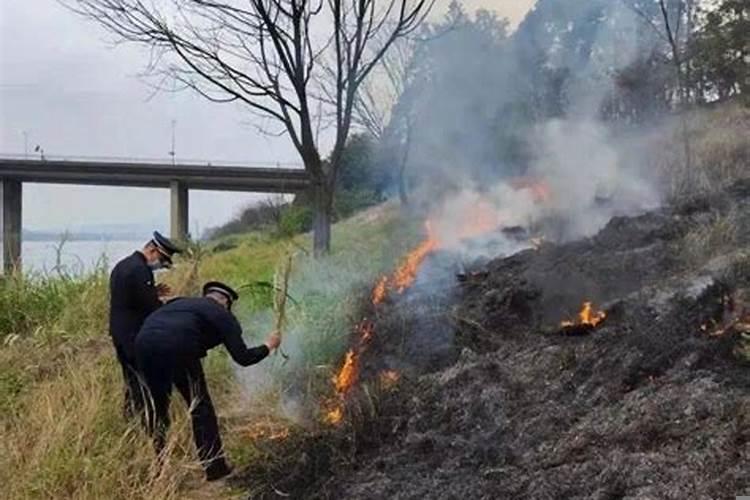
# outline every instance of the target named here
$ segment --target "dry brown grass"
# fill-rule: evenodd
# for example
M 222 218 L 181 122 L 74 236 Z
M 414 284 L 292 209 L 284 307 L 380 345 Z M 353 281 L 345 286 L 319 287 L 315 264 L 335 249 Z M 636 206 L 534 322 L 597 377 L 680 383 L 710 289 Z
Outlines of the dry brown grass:
M 325 428 L 304 428 L 289 421 L 278 400 L 288 384 L 277 384 L 251 403 L 244 401 L 230 362 L 221 350 L 211 353 L 204 364 L 210 389 L 221 422 L 223 439 L 231 462 L 241 470 L 254 470 L 259 474 L 241 488 L 206 483 L 196 457 L 185 406 L 175 395 L 169 448 L 163 464 L 159 467 L 150 442 L 138 423 L 126 423 L 121 411 L 122 380 L 107 331 L 107 278 L 101 275 L 85 286 L 78 287 L 53 314 L 29 316 L 34 330 L 6 337 L 6 344 L 0 344 L 0 478 L 3 498 L 122 499 L 245 498 L 254 487 L 271 488 L 270 476 L 283 478 L 307 444 L 333 454 Z M 194 293 L 205 279 L 224 279 L 236 285 L 259 279 L 269 279 L 287 242 L 250 235 L 236 248 L 205 259 L 200 251 L 189 255 L 167 276 L 176 293 Z M 297 310 L 298 319 L 323 339 L 301 343 L 295 361 L 322 359 L 326 361 L 301 363 L 316 375 L 308 375 L 306 393 L 320 395 L 330 390 L 330 372 L 335 366 L 349 326 L 339 331 L 331 324 L 346 323 L 349 300 L 331 292 L 331 296 L 316 296 Z M 372 256 L 371 265 L 386 261 L 392 246 L 383 244 L 382 234 L 389 233 L 398 222 L 382 215 L 368 224 L 344 222 L 335 228 L 343 261 L 362 254 L 364 247 Z M 6 303 L 35 309 L 24 297 L 38 289 L 27 291 L 10 296 Z M 360 264 L 351 271 L 362 280 L 369 278 Z M 253 298 L 244 296 L 241 312 L 253 308 Z M 287 371 L 279 369 L 275 381 L 287 381 Z M 270 370 L 282 360 L 269 360 L 262 368 Z M 252 323 L 251 332 L 261 327 Z M 377 268 L 366 271 L 377 275 Z
M 739 102 L 727 102 L 709 109 L 703 108 L 692 111 L 674 120 L 656 133 L 648 146 L 654 166 L 660 172 L 667 186 L 670 199 L 677 199 L 694 194 L 715 191 L 738 179 L 750 177 L 750 108 Z M 691 168 L 687 168 L 684 151 L 684 136 L 682 119 L 686 121 L 690 146 Z
M 186 431 L 185 418 L 177 418 L 170 446 L 173 450 L 162 468 L 158 468 L 151 445 L 136 424 L 128 424 L 120 413 L 121 401 L 119 370 L 111 356 L 101 355 L 90 358 L 80 356 L 69 359 L 58 375 L 31 385 L 20 401 L 17 414 L 4 422 L 0 451 L 0 477 L 6 498 L 74 498 L 78 499 L 121 498 L 181 498 L 181 486 L 195 473 L 190 454 L 185 452 Z
M 688 264 L 694 267 L 701 266 L 714 256 L 732 251 L 738 240 L 739 231 L 736 211 L 731 211 L 725 214 L 713 214 L 711 218 L 695 226 L 680 242 L 680 253 L 683 260 Z
M 176 395 L 172 407 L 173 422 L 167 447 L 161 460 L 156 457 L 149 439 L 138 422 L 129 422 L 121 415 L 122 401 L 121 377 L 108 340 L 104 338 L 73 354 L 60 353 L 55 369 L 36 372 L 36 379 L 28 384 L 11 412 L 4 414 L 0 420 L 0 480 L 3 485 L 3 498 L 138 499 L 234 498 L 239 494 L 223 484 L 206 484 L 194 449 L 188 409 Z M 219 410 L 228 406 L 239 397 L 236 387 L 223 381 L 226 369 L 223 360 L 217 357 L 207 364 L 209 383 L 215 388 L 214 399 Z M 246 425 L 247 419 L 235 415 L 236 423 L 223 419 L 225 441 L 229 448 L 238 449 L 247 444 L 248 437 L 235 433 L 234 428 L 242 422 Z
M 163 464 L 157 461 L 150 441 L 137 422 L 127 422 L 122 414 L 122 379 L 107 331 L 108 303 L 106 274 L 98 274 L 66 287 L 65 305 L 54 315 L 34 315 L 39 300 L 57 300 L 48 289 L 56 289 L 68 282 L 7 282 L 3 291 L 7 296 L 19 296 L 17 307 L 30 309 L 15 311 L 33 319 L 34 329 L 16 334 L 7 332 L 0 345 L 0 436 L 0 480 L 3 498 L 16 499 L 46 498 L 75 499 L 133 499 L 222 498 L 231 496 L 230 489 L 205 484 L 200 466 L 196 460 L 185 405 L 174 403 L 174 425 Z M 217 357 L 206 364 L 210 376 L 220 389 L 228 370 L 223 359 Z M 219 390 L 219 398 L 228 396 L 228 390 Z M 37 298 L 36 302 L 23 299 L 28 295 Z

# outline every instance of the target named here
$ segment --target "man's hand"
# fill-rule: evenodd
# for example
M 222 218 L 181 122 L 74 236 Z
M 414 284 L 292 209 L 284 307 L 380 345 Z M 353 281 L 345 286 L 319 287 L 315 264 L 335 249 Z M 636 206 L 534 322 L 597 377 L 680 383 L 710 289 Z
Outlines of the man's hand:
M 172 289 L 167 284 L 163 283 L 160 283 L 156 285 L 157 295 L 159 298 L 169 297 L 172 293 Z
M 265 342 L 265 344 L 270 351 L 272 351 L 280 346 L 281 339 L 280 335 L 278 331 L 272 331 Z

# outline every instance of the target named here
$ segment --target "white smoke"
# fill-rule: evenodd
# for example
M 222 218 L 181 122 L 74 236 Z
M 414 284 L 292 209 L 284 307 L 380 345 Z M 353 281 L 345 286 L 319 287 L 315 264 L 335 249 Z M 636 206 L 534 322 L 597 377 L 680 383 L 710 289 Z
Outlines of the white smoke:
M 453 252 L 466 262 L 482 257 L 490 257 L 512 253 L 529 246 L 527 242 L 515 241 L 497 230 L 502 228 L 519 227 L 530 227 L 537 218 L 541 216 L 541 210 L 535 201 L 533 193 L 530 189 L 517 189 L 501 181 L 482 193 L 475 187 L 466 187 L 454 194 L 447 197 L 430 212 L 429 218 L 432 230 L 441 250 Z
M 461 64 L 444 72 L 452 78 L 441 82 L 426 101 L 426 118 L 416 125 L 409 168 L 418 172 L 420 181 L 412 206 L 428 206 L 419 214 L 428 216 L 441 249 L 452 251 L 462 260 L 500 257 L 529 247 L 531 238 L 539 235 L 556 242 L 594 235 L 614 216 L 630 214 L 657 206 L 661 199 L 655 182 L 640 166 L 640 151 L 628 147 L 638 143 L 629 136 L 627 146 L 598 116 L 601 105 L 613 86 L 612 75 L 630 64 L 637 53 L 628 23 L 635 23 L 631 13 L 612 10 L 611 21 L 602 26 L 597 36 L 597 51 L 589 67 L 578 68 L 567 93 L 567 115 L 539 124 L 527 133 L 525 127 L 520 133 L 533 154 L 523 183 L 517 183 L 520 169 L 510 158 L 497 164 L 497 152 L 502 147 L 493 143 L 492 121 L 507 109 L 512 111 L 518 83 L 513 81 L 514 61 L 509 57 L 495 65 L 478 56 L 473 39 L 445 35 L 435 40 L 447 50 L 461 53 Z M 359 301 L 375 283 L 379 272 L 368 268 L 371 260 L 388 261 L 372 255 L 375 245 L 365 245 L 349 259 L 306 259 L 293 275 L 291 295 L 300 301 L 285 332 L 283 347 L 289 359 L 274 358 L 269 362 L 237 372 L 251 399 L 263 398 L 266 393 L 280 394 L 277 405 L 280 414 L 295 421 L 304 422 L 312 405 L 295 374 L 320 372 L 324 383 L 348 338 L 348 328 L 362 318 L 351 316 L 358 311 Z M 254 331 L 267 332 L 273 327 L 273 316 L 268 310 L 245 321 Z M 397 234 L 390 234 L 390 241 L 379 242 L 377 248 L 389 248 L 397 257 L 407 253 Z M 581 3 L 581 19 L 587 18 L 586 3 Z M 508 118 L 509 127 L 513 129 L 513 118 Z
M 569 240 L 593 235 L 605 225 L 613 216 L 631 214 L 658 206 L 661 198 L 654 181 L 628 162 L 612 140 L 609 130 L 601 123 L 591 119 L 553 120 L 539 127 L 536 139 L 536 159 L 530 171 L 549 185 L 551 195 L 546 208 L 566 222 L 566 230 L 557 239 Z
M 283 328 L 281 351 L 258 364 L 246 368 L 235 366 L 235 374 L 246 396 L 245 409 L 261 408 L 301 425 L 315 421 L 320 405 L 320 389 L 330 387 L 331 376 L 338 368 L 337 364 L 349 343 L 353 325 L 360 320 L 361 306 L 379 276 L 390 269 L 392 262 L 405 253 L 409 245 L 402 234 L 410 230 L 406 224 L 401 224 L 393 204 L 387 204 L 370 210 L 340 225 L 336 231 L 336 238 L 349 238 L 346 251 L 338 251 L 324 258 L 315 258 L 299 248 L 290 246 L 289 251 L 295 252 L 292 269 L 286 313 L 287 321 Z M 245 330 L 248 344 L 259 344 L 275 327 L 275 314 L 271 308 L 239 316 Z M 395 228 L 384 235 L 386 223 Z M 278 258 L 284 261 L 282 252 Z
M 423 177 L 432 185 L 424 189 L 434 197 L 433 185 L 440 185 L 441 176 L 445 178 L 444 184 L 465 186 L 440 198 L 432 212 L 441 241 L 465 254 L 486 255 L 499 248 L 496 237 L 484 248 L 462 243 L 466 227 L 476 225 L 479 216 L 489 225 L 493 218 L 499 227 L 521 226 L 531 228 L 547 219 L 545 238 L 550 240 L 565 241 L 594 235 L 615 215 L 628 215 L 657 207 L 662 200 L 655 177 L 641 167 L 643 152 L 633 148 L 639 141 L 629 137 L 626 145 L 599 116 L 602 105 L 615 87 L 614 75 L 634 62 L 641 51 L 640 42 L 635 35 L 641 22 L 631 10 L 613 2 L 599 28 L 589 62 L 583 67 L 569 67 L 575 73 L 568 80 L 565 92 L 568 101 L 565 115 L 540 124 L 530 130 L 525 139 L 532 157 L 526 173 L 530 179 L 547 187 L 550 195 L 543 200 L 535 199 L 531 191 L 513 186 L 512 165 L 507 166 L 501 179 L 497 172 L 493 182 L 487 168 L 474 164 L 446 171 L 442 149 L 433 149 L 439 154 L 428 161 L 432 147 L 415 153 L 432 175 Z M 494 82 L 497 86 L 495 100 L 487 97 L 486 87 L 482 87 L 481 100 L 486 102 L 485 110 L 497 110 L 512 97 L 513 78 L 498 78 L 496 69 L 478 67 L 474 75 L 464 75 L 465 80 L 477 82 Z M 430 123 L 422 123 L 421 136 L 433 137 L 433 143 L 440 143 L 456 118 L 454 113 L 445 114 L 443 123 L 434 112 Z M 465 136 L 490 141 L 485 131 L 472 129 L 481 127 L 485 120 L 466 120 L 461 127 Z M 490 143 L 477 147 L 469 142 L 465 157 L 473 159 L 475 150 L 486 151 L 493 149 Z M 587 20 L 597 7 L 581 5 L 580 20 Z M 506 237 L 508 253 L 519 247 Z M 507 62 L 499 62 L 498 66 L 510 72 Z M 556 60 L 552 53 L 549 64 L 554 65 Z

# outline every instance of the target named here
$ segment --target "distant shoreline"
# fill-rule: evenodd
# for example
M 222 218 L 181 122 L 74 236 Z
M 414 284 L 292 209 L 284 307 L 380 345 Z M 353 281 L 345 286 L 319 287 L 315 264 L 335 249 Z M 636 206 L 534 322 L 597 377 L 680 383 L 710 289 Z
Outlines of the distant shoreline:
M 86 242 L 89 241 L 97 242 L 118 241 L 137 241 L 148 239 L 142 235 L 128 234 L 96 234 L 82 233 L 78 234 L 61 232 L 62 233 L 32 232 L 25 232 L 22 237 L 23 241 L 36 242 L 59 242 L 64 239 L 69 242 L 78 241 Z

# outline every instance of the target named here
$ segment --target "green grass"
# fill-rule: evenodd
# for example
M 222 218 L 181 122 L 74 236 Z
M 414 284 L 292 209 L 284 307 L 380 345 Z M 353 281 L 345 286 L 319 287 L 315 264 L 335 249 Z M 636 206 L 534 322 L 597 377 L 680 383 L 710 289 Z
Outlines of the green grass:
M 180 403 L 173 404 L 174 422 L 170 445 L 173 449 L 163 469 L 157 469 L 150 443 L 138 425 L 126 423 L 121 414 L 121 377 L 107 332 L 108 300 L 106 272 L 99 271 L 87 276 L 11 276 L 0 281 L 0 462 L 0 480 L 5 498 L 212 498 L 233 496 L 232 490 L 207 490 L 195 458 L 185 407 Z M 366 297 L 376 276 L 394 265 L 396 259 L 418 238 L 414 225 L 400 221 L 396 207 L 379 207 L 334 226 L 332 256 L 316 261 L 300 249 L 311 247 L 309 234 L 283 240 L 257 233 L 232 237 L 213 244 L 197 246 L 165 277 L 179 293 L 195 293 L 203 281 L 217 278 L 235 285 L 271 280 L 278 261 L 289 251 L 297 253 L 290 291 L 298 303 L 289 306 L 289 321 L 283 345 L 290 355 L 288 363 L 277 356 L 263 362 L 258 368 L 269 375 L 261 388 L 249 395 L 237 376 L 239 372 L 222 349 L 213 350 L 204 364 L 222 425 L 224 439 L 232 461 L 243 467 L 267 457 L 258 443 L 281 428 L 297 436 L 300 423 L 286 416 L 283 401 L 290 390 L 301 391 L 314 416 L 314 403 L 330 390 L 330 374 L 343 353 L 359 301 Z M 270 328 L 270 294 L 245 292 L 236 311 L 252 342 L 260 341 Z
M 7 337 L 38 335 L 40 330 L 50 325 L 67 310 L 78 297 L 88 289 L 97 286 L 101 277 L 101 273 L 96 273 L 89 278 L 81 280 L 58 277 L 53 277 L 38 275 L 27 276 L 20 273 L 14 273 L 8 276 L 0 278 L 0 338 L 10 341 Z
M 401 218 L 396 206 L 386 204 L 334 225 L 332 255 L 323 259 L 313 259 L 306 250 L 312 245 L 309 233 L 285 240 L 258 233 L 232 237 L 229 245 L 224 238 L 215 244 L 222 250 L 201 263 L 199 283 L 211 279 L 222 279 L 237 287 L 259 281 L 272 281 L 275 268 L 289 252 L 295 255 L 289 292 L 293 299 L 288 304 L 282 347 L 289 359 L 276 355 L 251 371 L 233 366 L 221 349 L 210 354 L 208 364 L 222 372 L 226 387 L 232 378 L 226 369 L 240 376 L 234 378 L 243 382 L 237 390 L 245 395 L 245 400 L 234 405 L 232 412 L 251 412 L 244 421 L 237 422 L 241 431 L 231 431 L 239 437 L 226 443 L 238 466 L 248 466 L 257 456 L 252 439 L 243 439 L 242 435 L 256 434 L 257 430 L 245 428 L 248 421 L 278 424 L 282 422 L 292 428 L 303 423 L 308 426 L 319 420 L 320 403 L 332 395 L 331 379 L 348 347 L 353 325 L 358 322 L 362 302 L 369 299 L 371 288 L 378 276 L 393 269 L 399 258 L 421 238 L 420 224 Z M 274 326 L 271 290 L 257 288 L 243 292 L 234 312 L 244 326 L 248 343 L 260 343 Z M 291 398 L 294 402 L 294 412 L 284 406 Z M 180 275 L 174 275 L 175 282 L 181 282 Z

